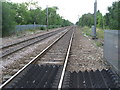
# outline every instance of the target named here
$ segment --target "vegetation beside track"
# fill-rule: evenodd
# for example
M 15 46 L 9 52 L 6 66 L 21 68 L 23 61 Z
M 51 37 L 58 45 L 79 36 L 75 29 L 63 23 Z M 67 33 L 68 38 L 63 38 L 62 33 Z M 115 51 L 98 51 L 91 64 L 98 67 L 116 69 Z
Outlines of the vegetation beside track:
M 109 8 L 108 6 L 108 11 L 105 15 L 101 15 L 103 14 L 98 10 L 96 14 L 97 18 L 96 22 L 96 26 L 97 30 L 96 29 L 97 38 L 99 39 L 94 40 L 96 45 L 100 47 L 101 46 L 103 46 L 104 42 L 103 43 L 104 39 L 104 31 L 105 29 L 110 30 L 120 30 L 120 25 L 119 18 L 120 14 L 119 16 L 120 12 L 119 14 L 120 7 L 119 4 L 120 6 L 120 1 L 115 1 L 117 2 L 113 2 L 113 3 Z M 93 24 L 94 26 L 94 14 L 90 13 L 89 13 L 82 15 L 79 19 L 77 23 L 76 21 L 76 25 L 77 25 L 81 28 L 84 35 L 87 36 L 92 37 L 92 32 L 91 28 Z
M 120 21 L 119 23 L 120 14 L 119 9 L 120 11 L 120 1 L 115 1 L 117 2 L 113 2 L 113 4 L 109 7 L 108 8 L 108 12 L 104 15 L 102 15 L 102 14 L 99 9 L 96 14 L 97 18 L 96 23 L 97 28 L 107 29 L 111 30 L 109 29 L 116 30 L 120 30 Z M 88 14 L 85 14 L 80 17 L 78 22 L 76 22 L 77 25 L 82 27 L 86 26 L 91 27 L 93 24 L 94 26 L 94 14 L 90 13 L 86 13 Z M 100 30 L 100 33 L 102 33 L 102 30 Z M 99 36 L 102 37 L 104 36 Z
M 15 3 L 8 1 L 4 1 L 6 2 L 2 2 L 2 17 L 3 15 L 2 20 L 2 37 L 10 36 L 15 34 L 16 30 L 15 32 L 15 26 L 18 25 L 26 25 L 31 24 L 42 25 L 46 25 L 46 9 L 42 9 L 38 4 L 38 2 L 31 2 L 19 3 Z M 57 28 L 57 26 L 63 27 L 66 26 L 72 25 L 72 23 L 68 20 L 65 19 L 57 13 L 58 7 L 54 6 L 55 7 L 48 7 L 48 18 L 49 22 L 48 23 L 49 27 L 48 27 L 49 29 L 56 28 Z M 41 27 L 40 28 L 41 30 L 45 30 L 47 28 Z
M 98 41 L 97 39 L 93 41 L 95 42 L 93 43 L 97 44 L 95 45 L 99 47 L 103 46 L 104 34 L 104 30 L 103 29 L 97 28 L 97 30 L 96 30 Z M 92 29 L 86 26 L 84 27 L 79 27 L 82 31 L 83 35 L 88 37 L 92 38 L 92 34 L 91 36 L 92 33 Z

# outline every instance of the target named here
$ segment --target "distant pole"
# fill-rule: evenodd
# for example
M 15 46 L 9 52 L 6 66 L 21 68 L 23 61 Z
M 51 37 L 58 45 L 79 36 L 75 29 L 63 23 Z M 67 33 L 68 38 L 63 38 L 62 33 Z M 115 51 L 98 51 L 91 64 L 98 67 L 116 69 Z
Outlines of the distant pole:
M 95 34 L 94 38 L 96 38 L 96 18 L 97 6 L 97 0 L 95 0 L 94 7 L 94 34 Z
M 78 22 L 80 18 L 80 15 L 78 15 Z
M 35 21 L 34 23 L 34 31 L 35 29 Z
M 79 24 L 80 14 L 79 16 L 78 14 L 78 26 Z
M 48 32 L 48 7 L 47 5 L 46 12 L 46 20 L 47 30 Z

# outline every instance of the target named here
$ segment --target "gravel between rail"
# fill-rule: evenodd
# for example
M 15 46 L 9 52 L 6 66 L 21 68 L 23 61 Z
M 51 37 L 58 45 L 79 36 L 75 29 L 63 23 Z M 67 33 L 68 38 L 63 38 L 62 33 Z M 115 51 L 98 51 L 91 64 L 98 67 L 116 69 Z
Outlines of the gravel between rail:
M 7 57 L 2 59 L 2 63 L 0 63 L 1 64 L 0 67 L 1 65 L 0 69 L 2 72 L 0 74 L 2 73 L 2 77 L 1 75 L 0 79 L 2 79 L 4 75 L 5 78 L 8 78 L 18 71 L 18 69 L 19 69 L 21 68 L 31 60 L 33 59 L 31 58 L 33 58 L 38 54 L 46 47 L 51 43 L 63 33 L 64 33 L 64 31 L 47 39 L 42 41 L 42 42 L 32 45 L 21 50 L 16 53 L 12 54 L 11 55 Z
M 119 87 L 118 76 L 116 75 L 109 69 L 110 67 L 103 59 L 103 49 L 96 47 L 91 39 L 84 37 L 79 29 L 77 28 L 75 31 L 75 33 L 73 39 L 72 46 L 68 62 L 69 60 L 67 69 L 65 73 L 65 76 L 62 83 L 63 83 L 62 88 L 108 88 L 108 90 L 111 88 L 115 88 Z M 49 51 L 45 53 L 42 58 L 38 59 L 38 63 L 36 63 L 32 64 L 31 69 L 29 68 L 25 71 L 16 77 L 15 81 L 11 82 L 7 87 L 14 88 L 14 87 L 19 88 L 27 88 L 27 87 L 31 88 L 35 87 L 36 88 L 51 88 L 49 87 L 57 88 L 60 80 L 59 81 L 61 74 L 61 68 L 59 72 L 59 66 L 52 64 L 52 66 L 48 65 L 38 65 L 41 64 L 39 61 L 43 61 L 47 60 L 52 61 L 58 61 L 62 58 L 61 57 L 57 58 L 64 52 L 65 49 L 63 49 L 64 46 L 68 46 L 65 44 L 68 43 L 66 39 L 68 38 L 67 33 L 63 39 L 62 44 L 59 44 L 60 40 L 58 43 L 59 45 L 56 44 L 55 47 L 51 48 L 50 49 Z M 14 70 L 13 68 L 11 72 Z M 64 60 L 63 58 L 62 62 Z M 53 54 L 55 53 L 56 55 Z M 26 75 L 25 73 L 26 71 Z M 22 74 L 22 78 L 21 76 Z
M 55 31 L 61 28 L 55 28 L 57 29 L 52 29 L 48 31 L 46 30 L 38 30 L 34 33 L 28 33 L 20 37 L 15 36 L 7 37 L 2 38 L 2 45 L 4 46 L 15 43 L 16 42 L 17 42 L 29 39 L 35 37 L 39 36 L 46 33 Z
M 94 71 L 97 70 L 108 69 L 109 67 L 105 61 L 103 59 L 103 49 L 98 47 L 93 44 L 93 41 L 84 36 L 81 32 L 82 32 L 81 30 L 77 28 L 75 31 L 75 34 L 73 40 L 70 54 L 69 59 L 67 70 L 72 72 L 75 71 L 77 72 L 82 71 L 89 70 L 87 71 L 94 70 Z

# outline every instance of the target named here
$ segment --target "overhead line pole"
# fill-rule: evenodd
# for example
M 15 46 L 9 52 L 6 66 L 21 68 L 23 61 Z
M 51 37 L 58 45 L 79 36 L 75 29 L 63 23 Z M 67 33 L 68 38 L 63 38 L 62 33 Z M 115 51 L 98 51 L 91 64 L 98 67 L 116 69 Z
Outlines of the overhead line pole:
M 96 40 L 96 18 L 97 6 L 97 0 L 95 0 L 94 7 L 94 35 L 95 33 L 94 37 Z

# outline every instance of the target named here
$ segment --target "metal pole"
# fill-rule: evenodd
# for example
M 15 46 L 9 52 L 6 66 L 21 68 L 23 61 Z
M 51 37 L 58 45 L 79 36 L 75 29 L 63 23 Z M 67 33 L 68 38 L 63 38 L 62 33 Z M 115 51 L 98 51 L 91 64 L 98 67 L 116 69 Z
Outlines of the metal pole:
M 48 7 L 47 5 L 46 12 L 46 20 L 47 30 L 48 32 Z
M 34 31 L 35 29 L 35 21 L 34 23 Z
M 95 34 L 94 38 L 96 38 L 96 18 L 97 6 L 97 0 L 95 0 L 94 7 L 94 34 Z
M 79 24 L 80 14 L 79 16 L 78 14 L 78 26 Z

